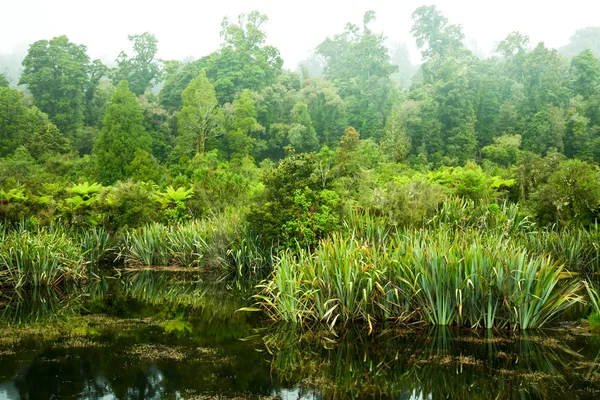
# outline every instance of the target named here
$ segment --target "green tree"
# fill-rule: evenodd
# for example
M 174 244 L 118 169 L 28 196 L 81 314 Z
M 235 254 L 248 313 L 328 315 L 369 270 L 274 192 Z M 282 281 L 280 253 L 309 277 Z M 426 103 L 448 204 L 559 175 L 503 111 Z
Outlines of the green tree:
M 582 225 L 590 225 L 597 219 L 600 208 L 600 182 L 597 167 L 579 160 L 567 160 L 560 163 L 559 167 L 550 176 L 546 184 L 540 186 L 532 197 L 537 216 L 544 223 L 553 223 L 559 220 L 566 224 Z
M 407 126 L 408 122 L 411 117 L 411 107 L 405 107 L 411 104 L 407 102 L 400 107 L 393 109 L 389 118 L 387 119 L 383 138 L 382 137 L 381 145 L 383 152 L 391 162 L 404 162 L 406 157 L 411 149 L 410 139 L 407 134 Z
M 40 40 L 31 45 L 27 55 L 22 62 L 23 72 L 19 81 L 20 85 L 26 84 L 35 99 L 35 103 L 51 120 L 67 137 L 83 126 L 85 102 L 85 90 L 88 83 L 88 70 L 90 61 L 84 45 L 77 45 L 69 41 L 67 36 L 60 36 L 49 40 Z
M 472 101 L 473 95 L 470 89 L 468 81 L 462 76 L 456 76 L 455 78 L 444 83 L 437 92 L 438 100 L 440 105 L 439 118 L 444 134 L 445 154 L 451 164 L 463 164 L 467 161 L 473 159 L 475 155 L 476 145 L 475 123 L 476 121 Z
M 578 29 L 569 39 L 570 43 L 560 48 L 559 52 L 567 57 L 573 57 L 585 50 L 588 49 L 598 58 L 600 58 L 600 26 L 591 26 L 586 28 Z
M 124 179 L 131 175 L 131 170 L 127 171 L 127 167 L 134 159 L 136 150 L 150 151 L 151 145 L 151 138 L 145 131 L 143 124 L 143 114 L 134 94 L 129 89 L 128 81 L 122 81 L 118 85 L 104 116 L 102 129 L 97 138 L 94 147 L 100 181 L 104 183 L 110 184 L 120 179 Z
M 324 72 L 326 78 L 335 84 L 346 104 L 348 119 L 348 123 L 360 130 L 365 138 L 374 137 L 381 137 L 385 123 L 397 94 L 396 85 L 390 80 L 390 75 L 397 71 L 397 67 L 391 64 L 388 49 L 384 44 L 385 38 L 382 34 L 376 34 L 370 29 L 370 25 L 375 19 L 375 12 L 367 11 L 364 16 L 362 29 L 353 24 L 347 24 L 342 34 L 334 35 L 333 39 L 328 38 L 316 47 L 318 54 L 324 57 L 327 63 Z
M 319 144 L 333 147 L 337 144 L 347 124 L 348 119 L 346 111 L 346 105 L 340 96 L 335 86 L 328 80 L 321 78 L 311 78 L 303 81 L 300 93 L 303 102 L 307 105 L 309 114 L 319 140 Z
M 417 47 L 421 49 L 422 57 L 426 61 L 436 58 L 443 58 L 451 56 L 463 48 L 464 35 L 460 25 L 449 24 L 447 18 L 438 10 L 436 6 L 421 6 L 412 13 L 413 24 L 411 31 L 416 40 Z
M 421 6 L 412 13 L 413 24 L 411 32 L 415 38 L 417 46 L 421 51 L 422 57 L 425 63 L 420 67 L 423 74 L 424 82 L 428 83 L 432 83 L 443 78 L 447 69 L 454 70 L 454 61 L 471 53 L 463 48 L 464 35 L 460 25 L 449 24 L 447 18 L 434 6 Z
M 226 140 L 230 157 L 240 159 L 252 154 L 257 135 L 265 130 L 256 120 L 256 113 L 255 102 L 249 90 L 244 90 L 239 97 L 234 101 L 230 115 L 229 129 L 226 135 Z
M 189 84 L 191 80 L 197 78 L 202 68 L 199 61 L 189 62 L 183 62 L 172 60 L 164 61 L 164 68 L 163 79 L 164 83 L 159 95 L 159 104 L 170 112 L 180 110 L 182 106 L 182 93 Z
M 297 152 L 312 152 L 317 150 L 318 146 L 318 139 L 309 114 L 307 105 L 302 102 L 298 102 L 291 111 L 292 117 L 292 123 L 288 134 L 289 142 Z
M 67 154 L 73 150 L 71 143 L 63 136 L 55 125 L 51 123 L 48 123 L 33 134 L 29 142 L 26 146 L 32 156 L 38 160 L 43 157 L 47 157 L 54 154 Z
M 217 97 L 221 103 L 232 102 L 242 90 L 247 89 L 258 92 L 264 87 L 270 85 L 281 72 L 283 61 L 279 54 L 279 50 L 272 46 L 265 46 L 266 35 L 260 27 L 268 21 L 267 16 L 256 11 L 247 14 L 240 14 L 237 23 L 232 23 L 228 17 L 223 18 L 222 24 L 221 37 L 224 41 L 220 50 L 200 60 L 200 64 L 215 87 Z
M 48 123 L 48 117 L 36 108 L 29 108 L 23 105 L 21 94 L 16 90 L 11 88 L 0 88 L 0 157 L 6 156 L 12 153 L 20 146 L 27 144 L 34 132 L 36 132 Z
M 483 147 L 482 152 L 485 158 L 501 166 L 507 167 L 516 163 L 519 155 L 519 149 L 521 145 L 521 135 L 503 135 L 498 137 L 494 138 L 494 143 Z
M 303 153 L 293 154 L 281 160 L 276 168 L 268 172 L 264 179 L 265 189 L 257 204 L 253 206 L 249 217 L 249 221 L 255 230 L 261 233 L 261 239 L 268 245 L 278 244 L 287 247 L 295 247 L 297 243 L 304 247 L 316 244 L 318 240 L 324 237 L 339 225 L 339 196 L 331 190 L 332 180 L 323 180 L 319 170 L 319 157 L 313 153 Z
M 183 153 L 193 156 L 196 152 L 202 154 L 205 150 L 205 145 L 207 140 L 218 136 L 222 134 L 223 115 L 219 107 L 214 88 L 207 78 L 204 68 L 196 78 L 191 81 L 182 94 L 182 108 L 177 115 L 177 119 L 179 138 L 179 143 Z
M 4 74 L 0 74 L 0 88 L 7 88 L 10 86 L 10 82 L 8 80 L 5 76 Z
M 570 66 L 570 84 L 573 94 L 583 96 L 584 100 L 598 92 L 600 83 L 600 63 L 590 50 L 585 50 L 573 58 L 572 58 Z
M 132 45 L 134 55 L 130 58 L 123 50 L 116 59 L 117 67 L 113 74 L 113 83 L 116 84 L 121 81 L 125 80 L 129 82 L 130 90 L 137 96 L 141 95 L 159 81 L 161 76 L 161 60 L 155 59 L 158 48 L 158 41 L 154 35 L 145 31 L 143 34 L 135 35 L 129 35 L 128 38 Z
M 564 114 L 563 110 L 552 105 L 548 104 L 545 108 L 535 114 L 532 120 L 528 125 L 523 137 L 524 145 L 524 149 L 532 151 L 538 154 L 545 155 L 553 151 L 563 152 L 564 148 L 563 138 L 565 127 Z

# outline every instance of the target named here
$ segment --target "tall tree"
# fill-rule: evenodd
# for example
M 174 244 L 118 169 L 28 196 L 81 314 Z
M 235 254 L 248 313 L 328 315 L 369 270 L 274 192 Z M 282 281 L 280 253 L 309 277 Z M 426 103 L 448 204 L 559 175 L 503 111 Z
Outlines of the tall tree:
M 183 153 L 204 153 L 206 140 L 210 138 L 218 136 L 222 133 L 223 116 L 217 100 L 214 88 L 206 76 L 204 68 L 196 78 L 191 81 L 181 95 L 183 107 L 177 115 L 178 130 L 180 137 L 179 144 Z
M 228 17 L 223 18 L 221 36 L 224 41 L 219 51 L 201 59 L 200 64 L 206 71 L 208 77 L 214 85 L 219 103 L 232 102 L 240 92 L 246 89 L 258 92 L 266 86 L 270 85 L 281 72 L 283 61 L 280 56 L 278 49 L 272 46 L 265 46 L 266 34 L 261 28 L 268 20 L 267 16 L 256 11 L 252 11 L 249 15 L 243 14 L 239 15 L 237 23 L 233 23 Z
M 588 49 L 598 58 L 600 58 L 600 26 L 591 26 L 586 28 L 578 29 L 569 39 L 570 43 L 560 48 L 558 52 L 567 57 L 573 57 L 585 50 Z
M 145 31 L 142 35 L 129 35 L 128 38 L 132 44 L 134 56 L 129 57 L 123 50 L 119 55 L 116 61 L 117 67 L 113 75 L 113 82 L 116 84 L 123 80 L 127 80 L 130 86 L 130 90 L 137 96 L 141 95 L 159 81 L 161 76 L 161 60 L 155 58 L 158 50 L 158 41 L 154 35 Z
M 318 139 L 306 104 L 300 101 L 294 107 L 291 112 L 292 116 L 292 123 L 288 135 L 290 143 L 297 152 L 307 152 L 316 151 L 318 147 Z
M 455 72 L 459 67 L 461 63 L 459 61 L 466 56 L 470 55 L 470 51 L 466 50 L 463 45 L 464 36 L 461 25 L 449 24 L 447 18 L 434 6 L 421 6 L 412 13 L 413 25 L 411 31 L 416 40 L 417 47 L 421 50 L 422 57 L 424 61 L 421 69 L 425 83 L 432 83 L 438 80 L 442 79 L 446 76 Z
M 354 24 L 347 24 L 343 33 L 327 39 L 317 46 L 317 53 L 324 57 L 327 63 L 324 73 L 326 78 L 335 84 L 347 106 L 349 123 L 360 131 L 365 138 L 374 137 L 380 137 L 383 133 L 385 121 L 390 111 L 397 92 L 396 85 L 390 80 L 390 75 L 397 71 L 397 67 L 391 64 L 388 49 L 384 44 L 385 36 L 372 32 L 370 25 L 375 19 L 375 12 L 367 11 L 364 16 L 362 29 Z
M 600 64 L 598 60 L 590 50 L 584 50 L 579 54 L 572 58 L 570 66 L 570 84 L 573 94 L 582 96 L 586 99 L 597 93 L 600 88 Z
M 70 135 L 83 125 L 85 98 L 85 90 L 88 79 L 89 58 L 84 45 L 77 45 L 69 41 L 67 36 L 60 36 L 49 40 L 40 40 L 31 45 L 27 54 L 22 63 L 24 68 L 19 83 L 20 85 L 25 84 L 34 96 L 36 105 L 47 114 L 54 124 L 65 134 Z
M 19 146 L 24 145 L 29 142 L 32 134 L 47 124 L 48 118 L 45 114 L 39 111 L 36 107 L 30 108 L 23 105 L 21 95 L 17 90 L 10 88 L 0 88 L 0 157 L 7 156 L 16 150 Z
M 134 159 L 137 150 L 150 152 L 151 144 L 151 137 L 146 133 L 143 123 L 143 114 L 134 94 L 129 89 L 128 81 L 122 81 L 118 85 L 104 116 L 102 129 L 99 134 L 94 146 L 94 153 L 96 157 L 99 179 L 104 183 L 111 184 L 118 180 L 129 177 L 132 173 L 131 168 L 127 168 Z
M 450 24 L 448 20 L 434 5 L 430 6 L 422 6 L 416 9 L 412 14 L 413 24 L 411 31 L 416 40 L 417 47 L 420 49 L 424 61 L 428 61 L 435 58 L 444 58 L 449 57 L 459 52 L 463 47 L 464 34 L 460 25 Z
M 240 159 L 252 154 L 257 135 L 265 130 L 256 120 L 256 111 L 255 102 L 250 91 L 246 89 L 241 94 L 233 103 L 229 119 L 229 130 L 226 135 L 226 140 L 228 147 L 228 152 L 231 157 Z

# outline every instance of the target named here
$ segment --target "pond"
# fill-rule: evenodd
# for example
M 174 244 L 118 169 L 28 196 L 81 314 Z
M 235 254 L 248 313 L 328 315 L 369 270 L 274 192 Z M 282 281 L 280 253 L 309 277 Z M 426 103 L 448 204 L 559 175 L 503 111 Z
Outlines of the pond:
M 591 335 L 579 324 L 562 324 L 546 330 L 514 333 L 405 326 L 382 327 L 375 333 L 355 329 L 339 330 L 335 335 L 323 329 L 299 330 L 289 326 L 271 324 L 256 313 L 236 311 L 247 304 L 243 285 L 207 284 L 196 273 L 143 271 L 122 271 L 84 286 L 21 292 L 3 292 L 0 297 L 0 399 L 258 399 L 271 398 L 294 399 L 387 398 L 403 399 L 560 398 L 600 399 L 600 337 Z

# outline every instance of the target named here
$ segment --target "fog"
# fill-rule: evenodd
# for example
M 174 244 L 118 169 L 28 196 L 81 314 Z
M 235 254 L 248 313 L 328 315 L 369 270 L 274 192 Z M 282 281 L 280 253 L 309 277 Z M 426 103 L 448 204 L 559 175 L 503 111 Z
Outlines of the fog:
M 385 34 L 390 42 L 406 42 L 413 62 L 418 63 L 420 58 L 411 35 L 411 13 L 422 4 L 436 4 L 451 23 L 463 25 L 466 45 L 480 55 L 490 55 L 497 43 L 509 33 L 516 30 L 530 36 L 532 44 L 543 40 L 547 46 L 556 48 L 565 45 L 576 29 L 599 24 L 600 2 L 588 0 L 574 0 L 566 3 L 514 0 L 499 2 L 486 2 L 474 0 L 441 0 L 426 2 L 422 0 L 319 1 L 309 0 L 298 2 L 267 0 L 233 0 L 209 2 L 138 0 L 107 0 L 100 2 L 73 0 L 33 0 L 23 2 L 13 1 L 1 6 L 3 19 L 0 25 L 0 64 L 7 64 L 10 52 L 21 58 L 28 45 L 38 40 L 66 34 L 72 42 L 87 45 L 90 57 L 112 62 L 120 51 L 129 49 L 127 35 L 148 32 L 155 34 L 159 41 L 159 56 L 164 59 L 198 58 L 215 50 L 221 43 L 220 34 L 222 17 L 227 15 L 235 19 L 238 14 L 258 10 L 269 16 L 269 22 L 263 27 L 267 34 L 268 43 L 279 48 L 286 67 L 292 69 L 328 36 L 341 32 L 347 22 L 360 24 L 365 10 L 376 10 L 377 20 L 373 28 Z M 7 65 L 0 65 L 0 71 Z

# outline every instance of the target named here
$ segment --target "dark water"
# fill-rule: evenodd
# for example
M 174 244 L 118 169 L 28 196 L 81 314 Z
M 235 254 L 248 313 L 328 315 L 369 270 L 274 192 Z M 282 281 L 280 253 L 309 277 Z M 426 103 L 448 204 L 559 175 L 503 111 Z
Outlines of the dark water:
M 335 335 L 320 330 L 300 331 L 291 327 L 269 325 L 256 314 L 235 311 L 245 305 L 245 295 L 236 289 L 225 290 L 201 283 L 195 275 L 143 271 L 126 273 L 84 287 L 0 294 L 0 399 L 181 399 L 238 398 L 329 399 L 354 398 L 436 399 L 600 398 L 600 337 L 590 335 L 583 329 L 553 329 L 515 334 L 488 331 L 468 332 L 449 329 L 387 328 L 375 334 L 353 329 L 341 330 Z

